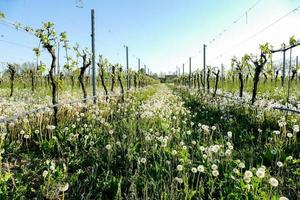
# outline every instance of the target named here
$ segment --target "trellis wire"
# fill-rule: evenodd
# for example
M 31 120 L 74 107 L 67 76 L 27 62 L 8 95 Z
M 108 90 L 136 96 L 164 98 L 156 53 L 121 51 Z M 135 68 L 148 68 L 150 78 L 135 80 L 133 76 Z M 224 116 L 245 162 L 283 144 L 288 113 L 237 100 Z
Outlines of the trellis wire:
M 60 107 L 59 106 L 70 104 L 68 105 L 79 103 L 84 101 L 85 100 L 89 100 L 97 98 L 108 97 L 116 97 L 124 95 L 125 94 L 114 94 L 116 95 L 111 95 L 91 96 L 86 98 L 74 100 L 74 101 L 67 102 L 55 104 L 53 105 L 49 105 L 39 108 L 31 110 L 27 112 L 25 112 L 15 115 L 11 117 L 3 118 L 5 119 L 0 119 L 0 123 L 6 123 L 15 121 L 19 119 L 25 118 L 25 117 L 30 115 L 36 113 L 43 111 L 48 108 Z
M 247 101 L 242 98 L 237 98 L 224 95 L 220 94 L 216 94 L 216 96 L 217 96 L 233 100 L 239 101 L 240 104 L 249 104 L 251 103 Z M 300 114 L 300 110 L 291 109 L 287 107 L 283 107 L 283 106 L 281 107 L 275 106 L 271 108 L 275 109 L 273 110 L 278 110 L 284 112 L 282 111 L 290 112 L 298 114 Z
M 298 114 L 300 114 L 300 110 L 296 110 L 285 107 L 275 107 L 277 106 L 273 107 L 273 109 L 281 111 L 292 112 Z
M 287 107 L 283 107 L 282 105 L 282 107 L 274 106 L 275 107 L 271 107 L 275 110 L 290 112 L 297 113 L 295 114 L 300 114 L 300 110 L 291 109 Z M 248 102 L 243 99 L 231 97 L 223 95 L 217 94 L 215 95 L 218 96 L 231 99 L 239 101 L 242 104 L 248 104 L 251 102 Z
M 282 107 L 284 106 L 280 107 L 274 106 L 275 107 L 271 107 L 275 110 L 290 112 L 297 113 L 295 114 L 300 114 L 300 110 L 291 109 L 287 107 Z M 236 100 L 237 100 L 242 104 L 250 104 L 250 102 L 244 101 L 246 100 L 236 98 L 223 95 L 216 94 L 216 96 L 218 96 L 231 99 Z

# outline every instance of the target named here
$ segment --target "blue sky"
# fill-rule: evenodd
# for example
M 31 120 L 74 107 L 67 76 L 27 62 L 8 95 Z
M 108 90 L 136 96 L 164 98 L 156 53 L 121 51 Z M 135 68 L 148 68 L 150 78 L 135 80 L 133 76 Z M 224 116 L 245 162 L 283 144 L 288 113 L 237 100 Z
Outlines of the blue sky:
M 125 50 L 123 45 L 129 46 L 129 63 L 132 68 L 137 68 L 137 57 L 141 58 L 142 63 L 150 67 L 152 71 L 157 72 L 163 71 L 167 72 L 175 69 L 176 65 L 180 66 L 187 61 L 189 56 L 193 56 L 193 70 L 202 66 L 202 54 L 197 52 L 202 48 L 203 43 L 207 43 L 232 22 L 244 14 L 247 9 L 254 5 L 257 0 L 151 0 L 124 0 L 82 0 L 84 8 L 76 8 L 76 0 L 0 0 L 0 10 L 6 14 L 7 20 L 20 22 L 25 25 L 29 25 L 38 29 L 43 21 L 51 21 L 55 23 L 57 32 L 67 31 L 71 44 L 79 43 L 83 47 L 90 47 L 90 9 L 94 7 L 96 14 L 96 49 L 98 54 L 102 54 L 113 63 L 120 63 L 125 66 Z M 245 16 L 212 45 L 208 47 L 208 60 L 215 65 L 228 62 L 230 55 L 254 51 L 261 41 L 270 39 L 274 42 L 282 43 L 283 38 L 288 41 L 288 36 L 294 35 L 300 39 L 300 32 L 294 22 L 299 20 L 299 10 L 276 25 L 276 30 L 269 29 L 256 40 L 250 41 L 248 46 L 243 44 L 232 50 L 232 54 L 225 56 L 220 59 L 213 58 L 223 52 L 230 53 L 226 48 L 250 36 L 300 4 L 300 0 L 261 0 L 248 14 L 248 25 Z M 37 46 L 38 40 L 33 36 L 0 24 L 0 47 L 0 62 L 17 62 L 34 61 L 34 55 L 31 49 Z M 13 42 L 26 45 L 27 48 L 7 43 L 2 41 Z M 42 58 L 46 63 L 49 58 L 46 52 L 42 52 Z M 62 54 L 61 61 L 65 60 Z

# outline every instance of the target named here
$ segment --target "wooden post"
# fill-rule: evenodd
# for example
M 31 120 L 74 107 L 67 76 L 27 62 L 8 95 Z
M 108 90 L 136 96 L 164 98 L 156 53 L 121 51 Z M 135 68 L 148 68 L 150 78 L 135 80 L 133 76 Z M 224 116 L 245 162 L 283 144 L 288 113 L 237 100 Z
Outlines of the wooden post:
M 191 75 L 191 57 L 189 57 L 189 88 L 190 90 L 192 85 L 190 84 L 192 84 L 191 81 L 192 81 L 191 78 L 192 78 Z
M 224 81 L 224 66 L 225 65 L 221 64 L 221 77 L 223 83 Z
M 185 80 L 184 73 L 184 69 L 185 67 L 183 63 L 182 68 L 182 77 L 183 75 L 182 85 L 185 85 Z
M 297 69 L 298 66 L 298 56 L 296 56 L 296 66 L 295 67 L 297 71 L 298 67 Z M 298 80 L 298 74 L 296 70 L 296 76 L 295 74 L 296 78 L 295 76 L 296 79 L 296 83 Z
M 140 58 L 138 58 L 138 86 L 140 89 L 141 85 L 141 81 L 140 78 L 141 80 L 140 72 L 141 74 L 140 63 Z
M 206 47 L 207 47 L 204 43 L 203 48 L 203 71 L 204 69 L 203 73 L 203 77 L 204 81 L 203 79 L 204 87 L 204 92 L 205 90 L 206 80 L 205 76 L 206 78 Z
M 128 46 L 124 47 L 126 48 L 126 68 L 127 76 L 126 76 L 127 90 L 129 90 L 130 89 L 130 85 L 129 80 L 130 82 L 129 77 L 129 67 L 128 52 Z
M 289 64 L 288 79 L 288 86 L 287 101 L 287 109 L 288 107 L 290 96 L 290 92 L 291 82 L 290 84 L 291 80 L 290 73 L 291 73 L 292 61 L 291 62 L 292 56 L 292 47 L 290 50 L 290 57 Z
M 58 52 L 57 59 L 57 75 L 60 75 L 60 62 L 59 64 L 60 56 L 60 42 L 58 42 L 58 50 L 57 54 Z
M 96 83 L 95 60 L 95 24 L 94 9 L 92 9 L 91 12 L 91 33 L 92 31 L 91 35 L 92 49 L 92 84 L 93 88 L 94 104 L 96 104 Z
M 283 55 L 283 63 L 282 78 L 282 86 L 284 86 L 285 72 L 286 61 L 286 57 L 285 44 L 283 44 L 283 50 L 284 48 Z

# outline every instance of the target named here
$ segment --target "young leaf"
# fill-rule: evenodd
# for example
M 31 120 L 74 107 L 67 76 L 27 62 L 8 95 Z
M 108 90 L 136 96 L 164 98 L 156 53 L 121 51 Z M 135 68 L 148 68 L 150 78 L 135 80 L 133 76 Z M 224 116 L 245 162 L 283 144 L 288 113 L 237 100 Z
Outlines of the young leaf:
M 40 49 L 38 48 L 33 48 L 33 50 L 35 54 L 37 57 L 40 56 Z
M 296 41 L 295 36 L 291 36 L 293 37 L 290 37 L 289 42 L 290 46 L 292 46 L 296 44 L 297 44 L 297 39 Z
M 47 68 L 46 68 L 45 64 L 40 64 L 38 67 L 38 71 L 42 73 L 44 73 L 45 72 Z
M 0 13 L 0 20 L 3 20 L 5 18 L 5 14 L 1 12 Z

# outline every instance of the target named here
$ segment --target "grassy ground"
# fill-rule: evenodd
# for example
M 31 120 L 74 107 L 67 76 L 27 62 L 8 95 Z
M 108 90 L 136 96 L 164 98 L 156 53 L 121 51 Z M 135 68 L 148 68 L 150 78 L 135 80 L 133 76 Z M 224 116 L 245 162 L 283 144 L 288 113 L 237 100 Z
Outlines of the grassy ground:
M 242 105 L 237 102 L 209 96 L 180 88 L 171 87 L 161 84 L 130 92 L 124 103 L 118 98 L 112 98 L 109 102 L 99 101 L 97 105 L 80 103 L 60 107 L 58 116 L 59 122 L 57 127 L 51 126 L 51 110 L 33 115 L 16 122 L 2 125 L 0 142 L 1 154 L 0 199 L 151 199 L 278 199 L 284 196 L 296 200 L 299 196 L 299 146 L 297 133 L 299 129 L 299 118 L 292 116 L 285 120 L 280 113 L 267 110 L 259 110 L 254 107 Z

